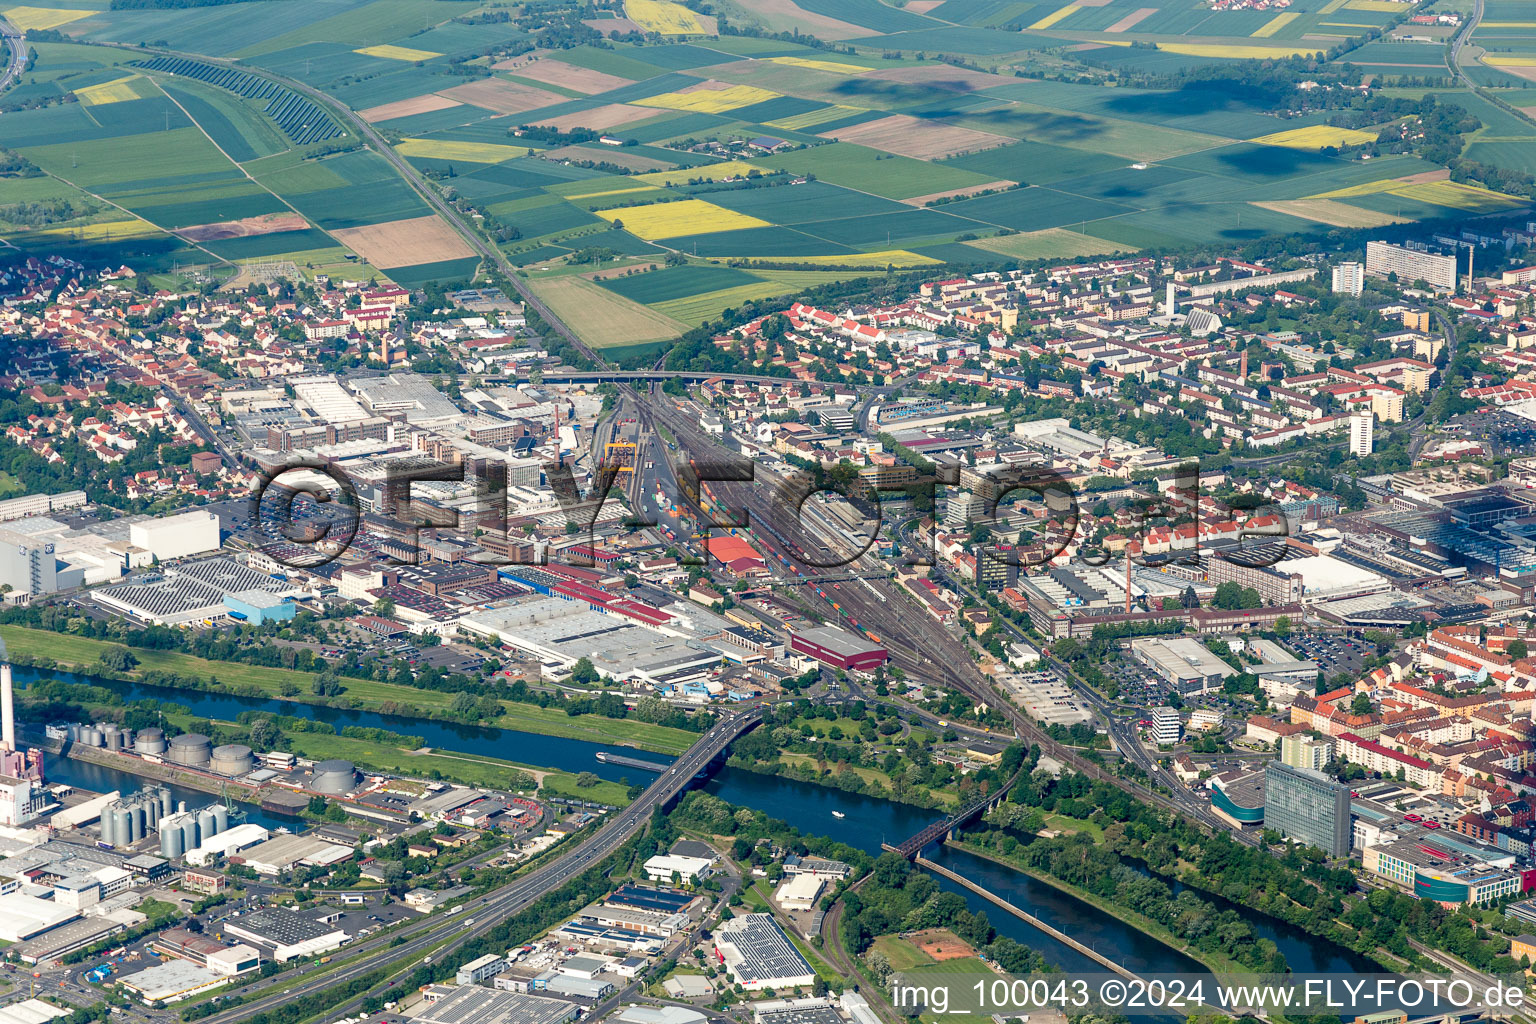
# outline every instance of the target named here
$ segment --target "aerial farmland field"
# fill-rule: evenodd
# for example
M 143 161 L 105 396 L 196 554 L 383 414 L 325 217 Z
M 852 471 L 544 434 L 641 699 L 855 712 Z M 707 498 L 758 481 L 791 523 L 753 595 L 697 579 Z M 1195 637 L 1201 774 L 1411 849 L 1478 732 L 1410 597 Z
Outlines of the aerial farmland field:
M 1067 259 L 1105 252 L 1226 244 L 1282 233 L 1371 228 L 1401 220 L 1512 212 L 1524 202 L 1478 185 L 1425 178 L 1442 166 L 1373 148 L 1390 122 L 1340 125 L 1320 110 L 1293 116 L 1238 91 L 1137 81 L 1137 74 L 1179 75 L 1328 48 L 1331 65 L 1418 83 L 1449 80 L 1438 44 L 1363 38 L 1415 7 L 1381 0 L 1296 0 L 1282 8 L 1159 0 L 908 0 L 722 0 L 713 15 L 667 0 L 613 0 L 569 38 L 541 36 L 543 15 L 513 15 L 466 0 L 312 0 L 275 18 L 256 0 L 204 7 L 114 9 L 104 0 L 35 0 L 0 12 L 19 29 L 49 33 L 14 95 L 31 106 L 0 116 L 0 144 L 39 167 L 50 194 L 75 197 L 61 221 L 29 226 L 0 220 L 0 237 L 21 248 L 117 246 L 155 272 L 177 263 L 289 259 L 305 267 L 351 265 L 406 283 L 469 278 L 480 264 L 458 229 L 423 198 L 435 190 L 469 223 L 495 224 L 501 252 L 598 343 L 618 351 L 661 342 L 731 306 L 886 267 Z M 1536 38 L 1524 0 L 1489 0 L 1478 72 L 1508 79 L 1509 107 L 1444 84 L 1434 94 L 1471 110 L 1486 126 L 1468 140 L 1465 158 L 1527 173 L 1536 172 L 1536 93 L 1518 73 Z M 717 34 L 716 14 L 735 24 L 838 41 L 839 49 L 768 34 Z M 587 278 L 568 256 L 599 249 L 602 272 Z M 566 10 L 554 0 L 529 12 Z

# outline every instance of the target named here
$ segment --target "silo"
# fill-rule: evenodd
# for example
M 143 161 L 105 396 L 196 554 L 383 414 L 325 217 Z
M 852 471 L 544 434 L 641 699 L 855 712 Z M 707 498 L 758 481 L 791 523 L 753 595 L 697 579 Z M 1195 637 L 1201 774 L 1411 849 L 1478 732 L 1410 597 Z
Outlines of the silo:
M 102 736 L 100 731 L 93 726 L 86 726 L 81 729 L 80 742 L 87 746 L 94 747 L 99 747 L 102 743 Z
M 215 804 L 212 809 L 214 816 L 216 828 L 216 833 L 222 833 L 228 830 L 229 826 L 229 815 L 228 808 L 223 804 Z
M 124 846 L 132 843 L 130 817 L 128 810 L 120 805 L 115 805 L 112 812 L 113 822 L 113 845 L 118 846 Z
M 133 809 L 126 810 L 127 820 L 127 828 L 126 839 L 127 845 L 132 845 L 142 838 L 142 834 L 138 829 Z
M 184 853 L 184 838 L 180 828 L 166 828 L 160 832 L 160 846 L 161 856 L 168 860 L 172 860 L 181 857 Z
M 214 816 L 210 808 L 205 807 L 197 812 L 197 821 L 201 840 L 205 842 L 217 833 L 217 827 Z
M 190 815 L 183 821 L 182 828 L 184 847 L 189 852 L 201 845 L 198 827 L 195 815 Z
M 338 759 L 319 761 L 314 765 L 310 788 L 315 792 L 333 795 L 339 795 L 351 792 L 356 786 L 356 771 L 352 762 Z
M 160 810 L 162 817 L 173 813 L 173 804 L 171 795 L 169 789 L 163 785 L 157 788 L 157 794 L 160 805 Z M 163 734 L 161 738 L 163 744 Z
M 110 845 L 115 845 L 115 837 L 113 829 L 113 818 L 111 806 L 103 810 L 100 819 L 100 835 L 101 841 Z
M 234 777 L 246 774 L 254 768 L 254 761 L 251 747 L 239 744 L 225 744 L 214 749 L 211 754 L 210 763 L 210 770 L 217 773 Z
M 144 807 L 147 831 L 153 831 L 158 829 L 160 817 L 160 803 L 151 791 L 144 801 Z
M 166 747 L 166 742 L 163 730 L 153 727 L 140 730 L 135 737 L 134 750 L 141 755 L 146 754 L 156 755 L 165 753 Z
M 147 817 L 145 809 L 141 803 L 135 805 L 131 811 L 131 826 L 134 840 L 143 839 L 147 834 Z
M 207 767 L 211 754 L 211 743 L 207 736 L 195 733 L 189 733 L 176 736 L 171 739 L 168 746 L 168 760 L 173 764 L 191 767 Z

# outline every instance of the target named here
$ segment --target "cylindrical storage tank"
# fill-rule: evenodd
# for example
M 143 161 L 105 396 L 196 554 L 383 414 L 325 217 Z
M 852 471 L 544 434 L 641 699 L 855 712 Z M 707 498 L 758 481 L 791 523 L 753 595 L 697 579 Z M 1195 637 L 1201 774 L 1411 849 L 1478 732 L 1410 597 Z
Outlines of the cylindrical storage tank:
M 254 768 L 254 761 L 251 747 L 239 744 L 225 744 L 212 750 L 209 767 L 211 771 L 233 777 L 246 774 Z
M 113 810 L 113 843 L 117 846 L 127 845 L 132 842 L 131 834 L 130 815 L 127 809 L 118 807 Z
M 217 828 L 214 816 L 210 808 L 202 808 L 196 815 L 201 840 L 206 841 L 217 833 Z
M 157 791 L 160 804 L 160 809 L 162 817 L 173 813 L 174 808 L 171 795 L 169 789 L 164 786 L 160 786 Z M 162 733 L 161 740 L 163 745 L 164 738 Z
M 137 753 L 154 755 L 163 754 L 166 749 L 166 740 L 163 730 L 154 727 L 150 727 L 141 730 L 137 733 L 134 744 L 134 749 Z
M 168 828 L 161 831 L 160 836 L 160 849 L 162 857 L 169 860 L 181 857 L 184 853 L 184 838 L 182 832 L 179 828 Z
M 67 728 L 68 739 L 71 741 L 76 741 L 80 739 L 81 727 L 78 723 L 70 723 Z
M 134 730 L 120 726 L 119 731 L 121 742 L 121 747 L 125 750 L 132 750 L 134 741 Z
M 176 736 L 169 741 L 167 758 L 173 764 L 191 767 L 206 767 L 209 763 L 211 755 L 211 744 L 209 738 L 203 734 L 189 733 Z
M 134 807 L 131 812 L 131 823 L 135 841 L 144 837 L 148 834 L 147 829 L 147 815 L 144 807 L 140 805 Z
M 356 786 L 356 771 L 352 762 L 338 759 L 330 759 L 316 763 L 313 770 L 311 789 L 319 793 L 338 795 L 351 792 Z
M 100 837 L 102 842 L 115 846 L 114 838 L 112 809 L 109 807 L 104 810 L 100 818 Z
M 102 735 L 100 731 L 93 726 L 87 726 L 81 729 L 80 740 L 85 746 L 98 747 L 102 745 Z
M 212 809 L 214 816 L 216 828 L 216 834 L 220 834 L 228 830 L 229 826 L 229 815 L 228 808 L 223 804 L 215 804 Z
M 123 739 L 121 731 L 114 726 L 109 726 L 103 733 L 103 744 L 107 750 L 118 751 L 122 749 L 123 743 Z
M 131 809 L 128 813 L 127 830 L 127 843 L 130 845 L 142 838 L 142 833 L 139 829 L 134 813 Z
M 145 811 L 147 827 L 150 830 L 157 830 L 160 818 L 160 805 L 158 800 L 151 793 L 150 796 L 145 802 Z
M 181 814 L 186 812 L 187 809 L 185 801 L 178 801 L 177 806 L 177 813 Z
M 185 849 L 189 852 L 201 845 L 198 827 L 195 816 L 189 816 L 182 824 L 182 830 Z

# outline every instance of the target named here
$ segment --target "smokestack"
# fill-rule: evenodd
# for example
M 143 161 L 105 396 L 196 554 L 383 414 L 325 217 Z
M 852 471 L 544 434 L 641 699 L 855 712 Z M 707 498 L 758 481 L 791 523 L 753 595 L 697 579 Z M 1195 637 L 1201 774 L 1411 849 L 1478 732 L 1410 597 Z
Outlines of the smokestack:
M 6 753 L 17 750 L 15 733 L 13 686 L 11 665 L 7 662 L 0 664 L 0 721 L 0 746 Z

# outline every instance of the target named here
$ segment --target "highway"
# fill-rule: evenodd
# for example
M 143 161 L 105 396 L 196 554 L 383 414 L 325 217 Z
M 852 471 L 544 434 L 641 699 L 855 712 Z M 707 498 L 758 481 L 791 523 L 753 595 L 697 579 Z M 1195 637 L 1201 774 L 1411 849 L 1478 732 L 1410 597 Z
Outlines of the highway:
M 0 35 L 4 36 L 5 43 L 9 51 L 5 71 L 0 77 L 0 92 L 17 82 L 25 68 L 27 57 L 27 49 L 22 34 L 5 19 L 0 18 Z
M 647 825 L 653 811 L 667 804 L 738 737 L 761 721 L 761 712 L 754 708 L 722 719 L 646 789 L 638 799 L 609 819 L 596 833 L 547 864 L 466 906 L 462 914 L 447 917 L 432 915 L 410 931 L 407 939 L 337 970 L 294 984 L 291 976 L 278 976 L 272 984 L 288 986 L 204 1019 L 214 1024 L 236 1024 L 258 1013 L 350 982 L 386 966 L 402 970 L 429 954 L 440 959 L 468 941 L 483 936 L 542 897 L 601 861 Z M 328 1016 L 345 1016 L 357 1009 L 371 993 L 364 993 L 327 1009 Z M 391 944 L 403 937 L 399 932 L 388 937 Z M 355 951 L 347 948 L 342 955 L 352 956 Z

